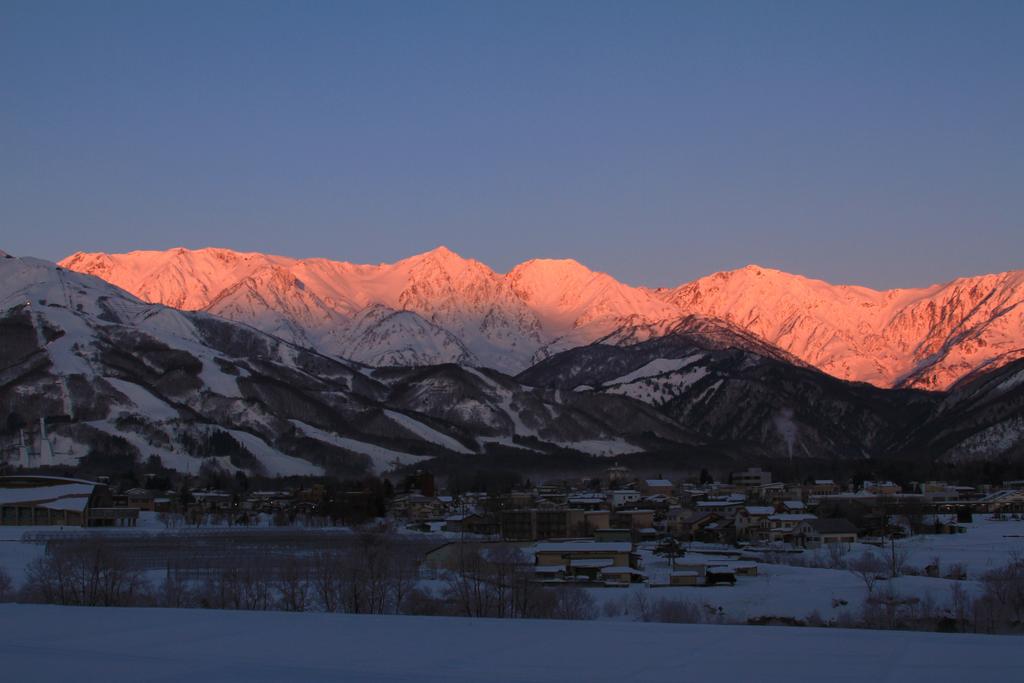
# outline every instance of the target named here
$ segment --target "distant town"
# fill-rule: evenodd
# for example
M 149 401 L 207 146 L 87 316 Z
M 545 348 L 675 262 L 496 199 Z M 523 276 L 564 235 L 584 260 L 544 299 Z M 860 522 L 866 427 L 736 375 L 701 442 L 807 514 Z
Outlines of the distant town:
M 828 479 L 776 482 L 768 469 L 753 467 L 731 473 L 726 481 L 716 481 L 706 470 L 689 480 L 635 476 L 628 468 L 612 464 L 599 477 L 548 481 L 496 491 L 443 489 L 426 470 L 352 483 L 324 482 L 261 488 L 241 473 L 229 477 L 209 470 L 196 475 L 149 474 L 134 482 L 108 475 L 87 479 L 10 468 L 0 479 L 0 523 L 35 530 L 27 540 L 67 549 L 90 538 L 138 555 L 148 547 L 133 532 L 143 530 L 149 539 L 175 538 L 174 550 L 158 551 L 143 568 L 179 560 L 207 532 L 217 531 L 228 547 L 250 529 L 275 553 L 276 543 L 316 551 L 337 546 L 330 535 L 339 531 L 400 540 L 408 569 L 423 581 L 449 580 L 446 591 L 470 573 L 495 590 L 507 581 L 481 569 L 482 564 L 507 556 L 521 586 L 561 590 L 561 601 L 582 593 L 565 588 L 605 589 L 638 586 L 646 589 L 685 587 L 736 587 L 763 577 L 767 567 L 786 564 L 844 572 L 863 581 L 870 599 L 876 599 L 875 582 L 909 575 L 960 583 L 972 577 L 967 562 L 943 561 L 939 553 L 916 565 L 909 560 L 912 539 L 948 537 L 945 548 L 1002 522 L 1024 530 L 1024 481 L 1007 481 L 974 487 L 933 480 L 902 486 L 891 481 L 838 482 Z M 606 613 L 630 613 L 625 599 L 620 608 L 588 591 L 581 607 L 559 613 L 568 618 L 590 618 L 605 604 Z M 930 630 L 944 624 L 966 629 L 969 619 L 941 609 L 924 617 Z M 807 615 L 763 615 L 769 623 L 807 623 Z M 485 605 L 463 605 L 468 616 L 494 616 Z M 230 551 L 234 565 L 247 562 L 244 548 Z M 686 593 L 671 592 L 676 608 L 685 603 Z M 633 609 L 653 610 L 644 596 Z M 403 612 L 411 606 L 394 603 L 390 609 Z M 467 554 L 474 556 L 475 570 L 468 570 Z M 903 627 L 923 627 L 918 617 Z M 313 608 L 313 598 L 302 601 L 303 608 Z M 1008 622 L 994 631 L 1015 628 Z

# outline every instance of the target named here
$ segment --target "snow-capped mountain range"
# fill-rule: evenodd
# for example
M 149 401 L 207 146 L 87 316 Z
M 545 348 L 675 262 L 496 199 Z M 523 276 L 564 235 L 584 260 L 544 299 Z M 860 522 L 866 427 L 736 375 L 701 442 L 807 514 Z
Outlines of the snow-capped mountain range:
M 279 263 L 243 278 L 248 284 L 279 278 L 308 297 L 287 300 L 292 309 L 266 307 L 252 322 L 274 321 L 276 335 L 205 311 L 185 311 L 143 300 L 103 280 L 37 259 L 0 254 L 0 459 L 9 464 L 21 461 L 20 435 L 45 418 L 58 464 L 82 467 L 97 459 L 108 469 L 156 459 L 162 466 L 194 471 L 201 465 L 266 474 L 355 476 L 429 458 L 472 459 L 485 455 L 518 460 L 635 455 L 685 460 L 692 455 L 736 463 L 778 458 L 872 459 L 889 457 L 953 462 L 1022 457 L 1024 445 L 1024 359 L 974 373 L 946 393 L 883 388 L 833 378 L 736 324 L 698 313 L 649 324 L 631 318 L 595 343 L 560 351 L 515 376 L 469 363 L 475 349 L 516 349 L 522 338 L 507 335 L 514 318 L 506 311 L 491 313 L 493 297 L 506 297 L 543 341 L 548 326 L 584 319 L 586 310 L 600 313 L 576 327 L 598 330 L 601 314 L 636 293 L 602 277 L 595 287 L 614 301 L 601 310 L 583 281 L 558 299 L 537 303 L 547 292 L 521 285 L 522 297 L 504 276 L 476 267 L 477 313 L 494 322 L 464 332 L 475 347 L 421 314 L 358 301 L 344 314 L 324 305 L 328 294 L 282 274 Z M 416 353 L 456 353 L 460 363 L 374 367 L 320 352 L 281 337 L 331 332 L 311 325 L 316 312 L 343 320 L 351 329 L 377 330 L 357 335 L 373 347 L 379 333 L 398 355 L 407 329 L 419 330 Z M 440 290 L 452 303 L 436 316 L 466 326 L 465 283 L 407 283 L 399 299 L 420 306 Z M 214 301 L 266 301 L 244 283 L 211 296 Z M 530 302 L 547 313 L 545 319 L 531 313 Z M 390 360 L 405 364 L 417 358 L 394 355 Z M 219 284 L 206 276 L 208 293 Z M 402 266 L 438 267 L 437 262 Z
M 999 367 L 1024 355 L 1024 271 L 968 277 L 923 288 L 879 291 L 857 286 L 836 285 L 758 266 L 714 274 L 673 288 L 652 289 L 627 285 L 569 259 L 536 259 L 520 264 L 505 275 L 443 247 L 390 264 L 362 265 L 317 258 L 300 259 L 219 249 L 140 251 L 121 254 L 76 253 L 61 261 L 63 267 L 103 278 L 144 300 L 185 310 L 202 311 L 246 323 L 297 344 L 372 365 L 424 365 L 453 362 L 516 373 L 558 352 L 599 341 L 622 345 L 639 343 L 696 321 L 722 320 L 750 343 L 770 346 L 838 378 L 886 387 L 911 387 L 941 390 L 982 369 Z
M 0 252 L 0 455 L 0 463 L 19 463 L 19 432 L 26 429 L 32 442 L 34 425 L 46 418 L 57 463 L 33 459 L 28 465 L 74 464 L 84 457 L 123 458 L 139 462 L 155 456 L 165 467 L 194 471 L 207 460 L 228 471 L 239 470 L 265 474 L 358 476 L 443 455 L 471 455 L 503 448 L 514 453 L 572 451 L 578 454 L 607 455 L 643 451 L 647 442 L 687 444 L 698 440 L 653 406 L 615 396 L 589 395 L 526 385 L 495 371 L 450 364 L 415 368 L 373 368 L 313 351 L 245 324 L 208 314 L 148 303 L 96 277 L 77 273 L 39 259 L 13 257 Z M 376 316 L 380 310 L 372 308 L 364 317 Z

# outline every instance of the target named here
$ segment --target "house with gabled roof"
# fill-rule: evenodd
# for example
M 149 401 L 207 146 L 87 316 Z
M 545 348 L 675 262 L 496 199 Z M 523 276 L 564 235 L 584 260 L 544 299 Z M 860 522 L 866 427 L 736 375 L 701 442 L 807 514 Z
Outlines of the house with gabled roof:
M 842 518 L 835 518 L 819 519 L 805 519 L 799 523 L 793 533 L 795 544 L 808 548 L 817 548 L 830 544 L 849 544 L 856 543 L 858 538 L 857 529 L 849 520 Z

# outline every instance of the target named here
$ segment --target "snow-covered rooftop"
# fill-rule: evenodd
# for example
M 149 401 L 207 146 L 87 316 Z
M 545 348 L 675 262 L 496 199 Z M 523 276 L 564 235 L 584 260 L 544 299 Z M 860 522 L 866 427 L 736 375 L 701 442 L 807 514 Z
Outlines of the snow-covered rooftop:
M 7 488 L 0 488 L 0 505 L 37 505 L 54 509 L 83 511 L 96 485 L 89 483 L 72 483 L 47 486 Z
M 535 547 L 535 552 L 583 553 L 590 552 L 614 553 L 631 552 L 632 544 L 628 542 L 602 542 L 580 541 L 567 541 L 565 542 L 554 542 L 538 543 Z

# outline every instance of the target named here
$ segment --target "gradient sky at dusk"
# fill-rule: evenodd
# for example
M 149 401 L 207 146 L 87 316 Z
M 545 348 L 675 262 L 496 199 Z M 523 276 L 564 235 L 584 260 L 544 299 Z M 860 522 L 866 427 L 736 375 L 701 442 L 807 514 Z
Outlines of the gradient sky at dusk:
M 963 275 L 1024 267 L 1024 2 L 427 2 L 1 2 L 0 13 L 0 249 L 57 260 L 73 251 L 215 246 L 365 262 L 391 261 L 442 244 L 502 271 L 527 258 L 569 256 L 633 284 L 668 285 L 751 262 L 825 279 L 880 287 L 922 285 Z

